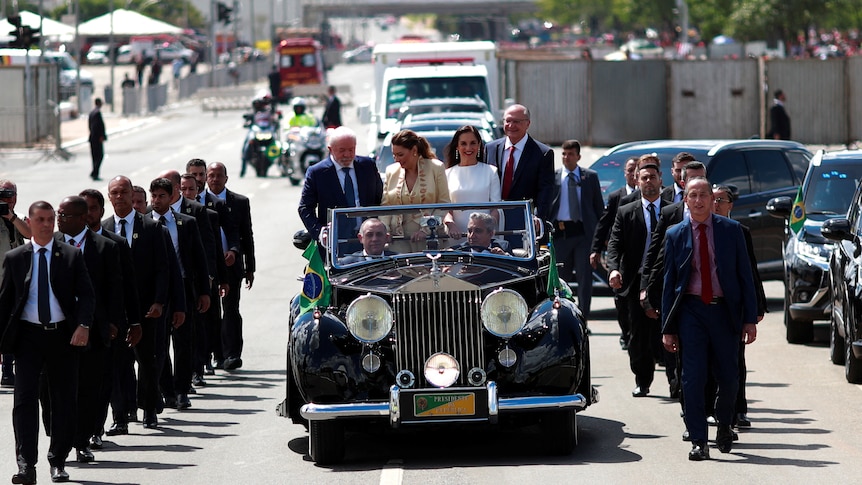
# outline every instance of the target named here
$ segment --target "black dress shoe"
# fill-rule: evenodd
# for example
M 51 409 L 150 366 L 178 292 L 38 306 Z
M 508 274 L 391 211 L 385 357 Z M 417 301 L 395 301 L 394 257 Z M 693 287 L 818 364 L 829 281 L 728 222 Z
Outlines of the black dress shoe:
M 100 435 L 93 435 L 90 440 L 90 444 L 89 448 L 99 450 L 103 448 L 103 441 Z
M 678 379 L 672 379 L 669 384 L 669 392 L 670 398 L 675 399 L 679 399 L 681 392 L 681 387 L 680 383 Z
M 741 428 L 751 428 L 751 422 L 747 415 L 743 413 L 739 413 L 736 417 L 736 427 Z
M 192 386 L 190 384 L 189 390 L 188 388 L 187 394 L 191 394 L 193 395 L 197 394 L 197 393 L 196 389 Z
M 619 342 L 622 350 L 627 351 L 629 347 L 629 342 L 627 338 L 623 336 L 619 337 Z
M 683 434 L 682 435 L 682 440 L 686 442 L 690 442 L 691 441 L 690 434 L 688 430 L 685 430 Z
M 158 420 L 155 411 L 144 411 L 143 427 L 148 429 L 152 429 L 156 428 L 158 424 Z
M 82 463 L 87 463 L 91 462 L 95 460 L 94 454 L 87 448 L 78 448 L 76 451 L 76 456 L 77 462 Z
M 195 373 L 194 373 L 192 377 L 192 381 L 191 382 L 193 386 L 198 387 L 205 387 L 207 383 L 204 379 L 201 374 Z
M 19 464 L 19 471 L 11 477 L 11 482 L 14 484 L 36 484 L 36 472 L 35 467 L 24 464 Z
M 709 460 L 709 451 L 706 442 L 700 441 L 692 442 L 692 448 L 689 453 L 689 461 L 700 461 Z
M 174 396 L 168 396 L 170 397 L 165 397 L 164 402 L 164 407 L 169 408 L 176 408 L 177 406 L 177 398 Z M 155 413 L 159 414 L 157 409 Z
M 180 394 L 177 400 L 177 404 L 176 408 L 179 410 L 183 410 L 187 409 L 191 407 L 191 403 L 187 394 Z
M 215 369 L 224 369 L 224 360 L 222 359 L 213 359 L 212 363 L 212 367 Z
M 3 373 L 0 379 L 0 387 L 7 388 L 14 388 L 15 380 L 14 375 L 12 374 Z
M 724 453 L 728 453 L 732 450 L 733 436 L 733 431 L 729 425 L 719 424 L 718 427 L 716 439 L 716 444 L 720 452 Z
M 649 393 L 649 388 L 647 387 L 637 386 L 632 392 L 632 396 L 635 397 L 646 397 Z
M 212 365 L 212 364 L 207 363 L 209 364 L 205 364 L 204 375 L 211 376 L 216 374 Z
M 127 435 L 128 433 L 128 424 L 113 423 L 112 426 L 104 433 L 108 436 Z
M 129 411 L 127 416 L 128 422 L 139 422 L 137 412 L 138 411 L 134 410 L 133 411 Z
M 69 482 L 69 475 L 62 466 L 51 466 L 51 478 L 52 482 Z
M 243 363 L 241 358 L 231 357 L 227 357 L 224 362 L 224 370 L 234 370 L 242 367 Z

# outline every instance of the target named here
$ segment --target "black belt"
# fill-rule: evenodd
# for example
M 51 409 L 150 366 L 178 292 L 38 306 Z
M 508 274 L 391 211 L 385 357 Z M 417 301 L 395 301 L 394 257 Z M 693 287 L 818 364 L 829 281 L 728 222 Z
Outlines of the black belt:
M 584 229 L 584 225 L 582 221 L 555 221 L 553 224 L 555 229 L 554 234 L 555 237 L 560 238 L 583 236 L 585 232 Z
M 46 324 L 24 320 L 22 318 L 21 322 L 26 325 L 27 325 L 44 330 L 48 331 L 57 330 L 61 324 L 62 324 L 66 321 L 53 322 Z
M 710 300 L 708 304 L 710 305 L 714 305 L 721 304 L 725 302 L 725 298 L 723 297 L 717 296 L 713 296 L 711 300 Z M 701 297 L 700 295 L 692 294 L 686 294 L 686 296 L 693 298 L 695 298 L 701 301 L 702 301 Z

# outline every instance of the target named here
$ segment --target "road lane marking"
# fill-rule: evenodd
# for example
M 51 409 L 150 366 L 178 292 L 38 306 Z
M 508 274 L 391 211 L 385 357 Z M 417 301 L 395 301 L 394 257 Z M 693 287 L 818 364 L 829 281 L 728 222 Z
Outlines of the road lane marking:
M 264 190 L 271 186 L 271 182 L 269 181 L 267 181 L 260 184 L 259 189 Z
M 399 459 L 393 459 L 388 461 L 381 472 L 381 476 L 379 485 L 401 485 L 403 478 L 403 460 Z

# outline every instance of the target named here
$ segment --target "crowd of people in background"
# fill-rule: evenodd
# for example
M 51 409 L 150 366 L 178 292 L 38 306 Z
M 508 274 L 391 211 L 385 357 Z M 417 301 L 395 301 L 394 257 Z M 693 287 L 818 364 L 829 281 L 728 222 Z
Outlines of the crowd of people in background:
M 122 174 L 109 180 L 107 195 L 90 188 L 56 201 L 33 202 L 25 217 L 16 211 L 18 187 L 10 180 L 0 180 L 0 200 L 8 209 L 0 221 L 0 255 L 4 256 L 0 294 L 0 308 L 10 319 L 0 322 L 0 349 L 3 353 L 2 386 L 14 388 L 13 422 L 17 467 L 11 483 L 36 483 L 40 407 L 49 445 L 50 478 L 56 483 L 70 480 L 64 464 L 74 447 L 77 462 L 95 461 L 94 451 L 103 448 L 102 437 L 128 435 L 131 423 L 140 422 L 144 429 L 158 428 L 158 416 L 166 409 L 186 410 L 193 405 L 188 396 L 207 386 L 205 378 L 219 371 L 233 372 L 242 367 L 243 336 L 240 303 L 241 288 L 252 289 L 256 266 L 249 199 L 226 188 L 228 173 L 223 163 L 191 159 L 181 171 L 168 169 L 140 187 Z M 113 215 L 104 218 L 106 201 L 112 205 Z

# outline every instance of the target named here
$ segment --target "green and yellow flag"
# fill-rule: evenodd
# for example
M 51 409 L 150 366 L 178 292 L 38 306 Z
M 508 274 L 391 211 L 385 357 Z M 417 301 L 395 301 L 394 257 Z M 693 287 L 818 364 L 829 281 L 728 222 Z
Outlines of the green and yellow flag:
M 805 206 L 803 200 L 802 187 L 800 186 L 798 190 L 796 198 L 791 209 L 789 226 L 794 233 L 798 233 L 802 228 L 806 219 Z
M 559 278 L 554 246 L 553 243 L 553 237 L 550 233 L 548 246 L 550 253 L 550 265 L 548 277 L 547 291 L 548 297 L 554 297 L 558 291 L 561 297 L 568 298 L 572 298 L 572 293 L 570 288 L 567 283 Z
M 300 297 L 300 315 L 320 306 L 328 306 L 330 302 L 331 292 L 330 284 L 318 248 L 317 242 L 313 240 L 303 253 L 303 257 L 310 261 L 307 265 L 303 282 L 303 287 Z

